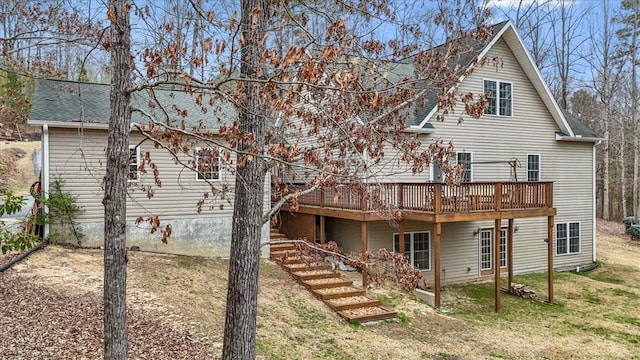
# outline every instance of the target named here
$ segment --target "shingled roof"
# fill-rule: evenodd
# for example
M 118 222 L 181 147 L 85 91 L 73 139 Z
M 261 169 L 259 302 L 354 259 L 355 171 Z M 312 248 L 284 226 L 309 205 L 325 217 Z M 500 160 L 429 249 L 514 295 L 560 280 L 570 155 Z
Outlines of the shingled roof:
M 110 113 L 109 98 L 111 85 L 46 79 L 39 79 L 36 83 L 29 123 L 37 125 L 45 123 L 72 126 L 81 126 L 85 124 L 108 124 Z M 203 106 L 195 104 L 195 95 L 179 90 L 156 88 L 152 97 L 150 91 L 140 91 L 132 94 L 131 106 L 154 116 L 157 120 L 177 125 L 184 121 L 186 128 L 197 127 L 202 121 L 209 129 L 216 129 L 223 125 L 229 125 L 237 119 L 237 113 L 230 103 L 219 101 L 210 105 L 206 99 Z M 525 71 L 533 82 L 558 125 L 563 136 L 596 139 L 599 135 L 580 121 L 559 107 L 551 95 L 534 64 L 530 63 Z M 460 81 L 464 79 L 463 73 L 473 64 L 475 59 L 485 54 L 488 50 L 509 28 L 513 30 L 509 34 L 511 42 L 521 45 L 527 57 L 526 50 L 511 23 L 507 21 L 492 26 L 493 36 L 484 42 L 471 43 L 463 47 L 469 50 L 459 52 L 455 57 L 450 58 L 449 68 L 459 65 Z M 406 121 L 407 128 L 435 129 L 428 120 L 437 112 L 437 102 L 442 88 L 429 88 L 425 101 L 418 101 L 410 109 Z M 416 69 L 412 59 L 409 58 L 402 62 L 388 63 L 381 67 L 389 74 L 389 81 L 416 76 Z M 131 121 L 144 124 L 149 120 L 139 112 L 133 112 Z M 181 117 L 178 110 L 186 112 L 186 117 Z M 444 44 L 432 50 L 444 49 Z M 450 88 L 458 84 L 450 84 Z
M 485 42 L 475 41 L 473 43 L 471 39 L 467 39 L 468 44 L 461 44 L 465 49 L 457 53 L 457 55 L 449 58 L 449 68 L 455 68 L 457 64 L 459 67 L 459 78 L 470 67 L 478 56 L 489 44 L 495 35 L 499 33 L 502 28 L 508 24 L 508 22 L 502 22 L 491 26 L 491 30 L 494 35 Z M 430 88 L 427 93 L 426 100 L 421 105 L 416 107 L 414 111 L 415 116 L 411 117 L 407 120 L 407 126 L 416 126 L 422 123 L 425 118 L 431 113 L 433 109 L 437 107 L 438 101 L 438 97 L 441 93 L 443 89 Z M 444 44 L 431 49 L 434 51 L 446 50 Z M 424 124 L 424 127 L 433 127 L 429 124 Z M 447 87 L 455 86 L 457 84 L 449 84 Z
M 482 58 L 499 38 L 503 37 L 510 45 L 521 48 L 523 53 L 519 60 L 525 72 L 542 98 L 560 129 L 559 133 L 566 137 L 585 138 L 595 140 L 601 138 L 598 134 L 565 110 L 560 108 L 550 92 L 537 68 L 531 59 L 521 39 L 510 21 L 505 21 L 492 26 L 493 36 L 486 41 L 467 45 L 472 51 L 461 52 L 458 56 L 451 59 L 450 69 L 456 65 L 460 66 L 460 81 L 464 80 L 463 72 L 472 66 L 475 58 Z M 420 127 L 424 129 L 434 129 L 433 125 L 429 121 L 437 111 L 437 101 L 442 89 L 432 89 L 428 93 L 424 106 L 414 108 L 415 117 L 410 117 L 407 122 L 407 126 Z M 450 84 L 450 88 L 458 84 Z
M 36 83 L 29 120 L 30 124 L 37 124 L 44 123 L 65 125 L 102 124 L 107 125 L 110 117 L 110 84 L 77 82 L 48 79 L 38 79 Z M 155 88 L 152 95 L 149 90 L 139 91 L 132 94 L 131 107 L 152 115 L 156 120 L 173 125 L 180 125 L 183 120 L 187 128 L 197 127 L 202 121 L 206 124 L 207 128 L 216 129 L 223 125 L 228 125 L 237 119 L 236 113 L 230 104 L 220 101 L 210 104 L 205 96 L 203 100 L 203 105 L 196 105 L 195 95 L 183 91 L 159 88 Z M 132 122 L 145 124 L 150 120 L 139 112 L 135 110 L 132 114 Z M 181 116 L 181 112 L 186 112 L 186 116 Z

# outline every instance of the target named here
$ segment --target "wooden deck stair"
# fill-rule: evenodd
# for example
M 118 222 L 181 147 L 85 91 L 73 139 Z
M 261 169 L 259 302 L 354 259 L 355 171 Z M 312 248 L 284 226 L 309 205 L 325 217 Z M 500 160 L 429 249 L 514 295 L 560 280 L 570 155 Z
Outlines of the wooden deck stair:
M 334 270 L 326 263 L 312 263 L 305 262 L 302 255 L 293 242 L 290 243 L 271 244 L 271 259 L 277 262 L 314 295 L 348 321 L 355 321 L 362 322 L 395 318 L 398 313 L 381 305 L 380 301 L 369 297 L 364 290 L 355 287 L 352 282 L 342 278 L 339 272 Z M 271 229 L 271 241 L 285 241 L 287 236 Z

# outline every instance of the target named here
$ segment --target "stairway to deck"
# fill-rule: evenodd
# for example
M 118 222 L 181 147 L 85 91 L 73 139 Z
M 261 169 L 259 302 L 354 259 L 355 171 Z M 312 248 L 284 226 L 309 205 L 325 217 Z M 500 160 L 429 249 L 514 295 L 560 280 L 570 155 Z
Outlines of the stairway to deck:
M 270 245 L 270 253 L 271 259 L 277 262 L 295 278 L 298 282 L 304 286 L 315 296 L 321 300 L 343 318 L 349 321 L 363 322 L 388 319 L 397 317 L 396 312 L 381 305 L 380 301 L 369 297 L 364 290 L 354 286 L 352 281 L 343 279 L 339 271 L 334 270 L 327 262 L 313 262 L 305 261 L 302 254 L 293 242 L 275 243 Z M 271 241 L 286 241 L 286 235 L 280 233 L 272 228 L 271 233 Z

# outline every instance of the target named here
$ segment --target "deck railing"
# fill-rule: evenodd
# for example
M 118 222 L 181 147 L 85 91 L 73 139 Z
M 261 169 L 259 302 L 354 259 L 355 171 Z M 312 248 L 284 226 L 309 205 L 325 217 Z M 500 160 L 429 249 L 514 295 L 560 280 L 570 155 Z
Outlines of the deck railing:
M 318 189 L 300 196 L 298 200 L 300 205 L 306 205 L 345 210 L 373 211 L 383 209 L 392 209 L 438 213 L 442 213 L 542 208 L 553 208 L 553 182 L 474 182 L 457 185 L 449 185 L 441 183 L 392 183 L 368 184 L 358 189 L 344 185 L 333 188 Z M 303 185 L 292 185 L 303 190 Z

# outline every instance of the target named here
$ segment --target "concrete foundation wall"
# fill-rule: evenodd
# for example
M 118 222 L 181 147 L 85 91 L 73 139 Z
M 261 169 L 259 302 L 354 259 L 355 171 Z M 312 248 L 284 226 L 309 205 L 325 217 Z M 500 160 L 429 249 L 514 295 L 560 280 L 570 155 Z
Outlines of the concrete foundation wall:
M 150 234 L 148 224 L 135 224 L 131 221 L 127 227 L 127 247 L 138 246 L 140 250 L 185 255 L 192 255 L 214 257 L 228 257 L 230 252 L 232 217 L 227 217 L 217 218 L 175 219 L 163 219 L 161 227 L 167 224 L 172 224 L 172 233 L 166 245 L 161 242 L 162 236 L 159 231 L 154 234 Z M 84 235 L 80 245 L 90 247 L 104 246 L 104 222 L 91 222 L 79 224 Z M 269 242 L 269 227 L 266 223 L 262 229 L 260 243 Z M 265 245 L 261 250 L 263 257 L 269 257 L 269 246 Z M 70 243 L 74 243 L 75 239 L 72 234 L 64 237 Z M 52 227 L 52 231 L 57 230 Z

